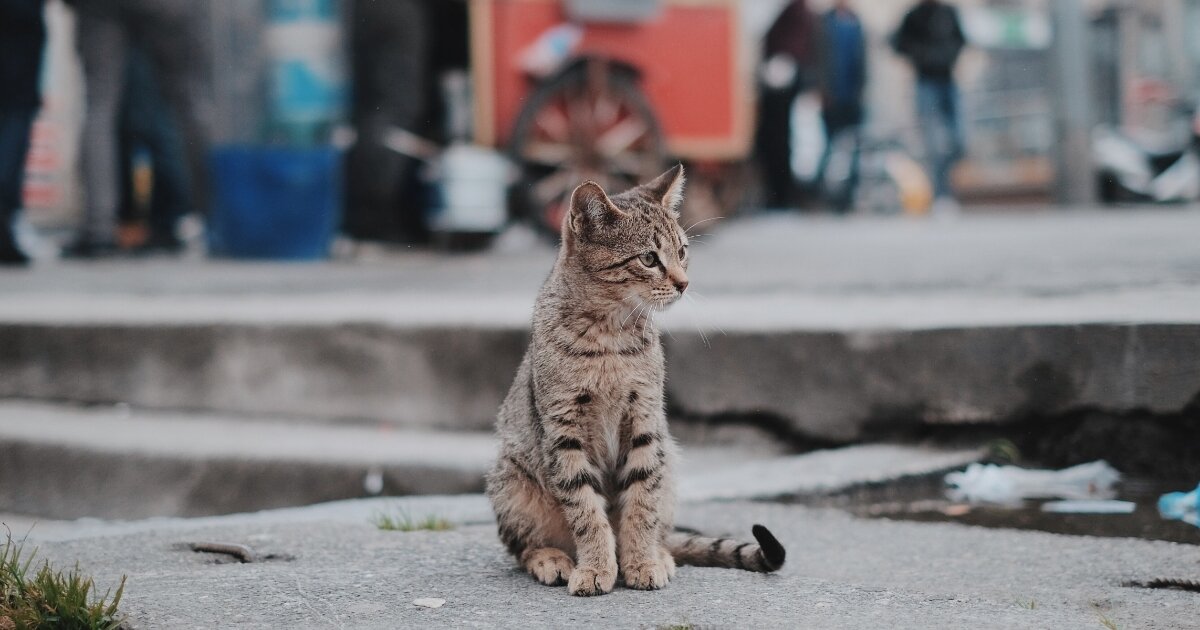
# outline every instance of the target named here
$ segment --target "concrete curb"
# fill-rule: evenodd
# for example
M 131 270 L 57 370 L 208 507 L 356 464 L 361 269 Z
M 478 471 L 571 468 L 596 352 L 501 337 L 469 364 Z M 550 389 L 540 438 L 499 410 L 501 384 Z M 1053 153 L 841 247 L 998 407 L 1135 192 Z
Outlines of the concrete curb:
M 667 337 L 669 403 L 684 415 L 754 417 L 799 435 L 833 441 L 849 441 L 918 424 L 1001 422 L 1092 408 L 1118 414 L 1136 410 L 1165 415 L 1178 414 L 1200 397 L 1200 373 L 1192 367 L 1200 351 L 1200 324 L 1100 324 L 976 327 L 904 331 L 807 331 L 732 332 L 706 338 L 680 330 Z M 139 325 L 135 324 L 27 324 L 0 324 L 0 397 L 90 403 L 127 403 L 135 407 L 377 420 L 413 428 L 488 430 L 525 349 L 527 332 L 518 328 L 399 326 L 379 323 Z

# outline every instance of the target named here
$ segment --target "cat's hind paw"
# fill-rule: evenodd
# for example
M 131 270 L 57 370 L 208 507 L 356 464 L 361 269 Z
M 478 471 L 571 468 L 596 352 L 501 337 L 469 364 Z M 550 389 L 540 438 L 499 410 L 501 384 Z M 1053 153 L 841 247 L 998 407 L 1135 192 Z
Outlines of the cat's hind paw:
M 550 586 L 560 586 L 568 583 L 575 567 L 574 561 L 562 550 L 555 548 L 538 548 L 525 555 L 524 564 L 527 571 L 543 584 Z

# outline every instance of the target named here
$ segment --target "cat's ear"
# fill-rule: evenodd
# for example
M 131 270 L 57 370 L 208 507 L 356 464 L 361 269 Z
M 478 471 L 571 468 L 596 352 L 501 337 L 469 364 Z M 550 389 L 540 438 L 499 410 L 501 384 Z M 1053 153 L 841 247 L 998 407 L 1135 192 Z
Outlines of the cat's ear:
M 590 227 L 610 225 L 626 215 L 614 205 L 600 185 L 593 181 L 587 181 L 576 188 L 572 194 L 570 202 L 570 209 L 565 224 L 565 229 L 576 235 L 582 235 Z
M 659 203 L 670 212 L 678 216 L 678 211 L 683 199 L 683 189 L 686 179 L 682 164 L 678 164 L 654 180 L 644 185 L 645 189 L 652 195 L 653 199 Z

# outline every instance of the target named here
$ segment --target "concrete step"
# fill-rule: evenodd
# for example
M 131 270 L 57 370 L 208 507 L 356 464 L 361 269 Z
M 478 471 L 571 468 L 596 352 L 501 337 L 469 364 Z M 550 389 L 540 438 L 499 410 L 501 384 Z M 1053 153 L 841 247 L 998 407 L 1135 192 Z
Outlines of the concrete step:
M 124 407 L 87 409 L 42 404 L 4 403 L 0 411 L 0 510 L 61 518 L 93 517 L 126 519 L 154 516 L 185 516 L 238 512 L 381 494 L 448 494 L 481 491 L 483 476 L 495 453 L 492 437 L 485 433 L 456 433 L 396 428 L 390 424 L 332 426 L 281 419 L 264 421 L 224 416 L 132 411 Z
M 478 492 L 495 454 L 491 433 L 402 430 L 386 424 L 352 425 L 140 411 L 125 407 L 89 408 L 10 402 L 0 406 L 0 512 L 64 519 L 94 517 L 109 519 L 224 514 L 368 496 Z M 684 443 L 680 490 L 681 500 L 757 498 L 829 492 L 856 485 L 952 469 L 980 459 L 980 450 L 945 450 L 903 445 L 865 445 L 786 456 L 777 444 L 743 439 L 732 445 L 727 435 L 680 430 L 694 443 Z
M 668 361 L 668 402 L 681 416 L 748 416 L 801 436 L 846 442 L 919 424 L 1001 422 L 1094 409 L 1119 414 L 1136 410 L 1165 415 L 1179 414 L 1200 396 L 1200 373 L 1193 365 L 1200 348 L 1200 324 L 1081 323 L 1072 325 L 967 326 L 946 328 L 821 330 L 774 328 L 707 333 L 671 326 L 664 338 Z M 233 321 L 220 323 L 0 323 L 0 398 L 130 405 L 143 408 L 203 411 L 224 414 L 356 419 L 391 423 L 407 429 L 489 430 L 527 345 L 527 331 L 519 326 L 466 326 L 376 322 L 272 323 Z

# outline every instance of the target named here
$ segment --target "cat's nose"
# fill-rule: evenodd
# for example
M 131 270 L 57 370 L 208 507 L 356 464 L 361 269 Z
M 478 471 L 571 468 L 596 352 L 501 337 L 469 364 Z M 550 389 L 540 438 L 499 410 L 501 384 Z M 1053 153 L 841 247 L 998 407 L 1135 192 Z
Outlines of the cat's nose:
M 673 279 L 673 283 L 676 288 L 681 294 L 685 291 L 689 284 L 688 278 L 684 277 L 682 278 L 677 278 Z

